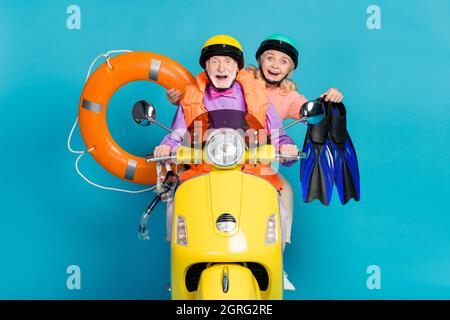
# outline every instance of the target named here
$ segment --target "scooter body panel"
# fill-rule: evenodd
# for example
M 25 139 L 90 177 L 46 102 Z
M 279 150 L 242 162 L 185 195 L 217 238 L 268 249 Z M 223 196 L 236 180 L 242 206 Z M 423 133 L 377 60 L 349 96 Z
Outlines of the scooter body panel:
M 205 280 L 201 278 L 205 269 L 217 263 L 238 263 L 245 267 L 251 265 L 253 273 L 258 281 L 261 299 L 282 299 L 282 257 L 278 192 L 269 182 L 262 178 L 244 173 L 240 170 L 235 170 L 214 170 L 209 173 L 188 180 L 179 186 L 175 195 L 172 232 L 172 299 L 196 299 L 198 292 L 198 283 Z M 232 214 L 236 221 L 236 227 L 233 231 L 226 233 L 219 230 L 216 226 L 217 219 L 224 213 Z M 177 216 L 183 217 L 185 221 L 187 238 L 187 245 L 181 245 L 177 243 Z M 275 215 L 275 220 L 277 224 L 277 240 L 269 245 L 266 240 L 268 222 L 270 215 Z M 195 265 L 198 271 L 194 273 L 191 267 Z
M 251 271 L 247 268 L 239 265 L 231 264 L 216 264 L 206 269 L 202 272 L 197 291 L 197 299 L 204 300 L 260 300 L 261 298 L 260 291 L 256 280 Z

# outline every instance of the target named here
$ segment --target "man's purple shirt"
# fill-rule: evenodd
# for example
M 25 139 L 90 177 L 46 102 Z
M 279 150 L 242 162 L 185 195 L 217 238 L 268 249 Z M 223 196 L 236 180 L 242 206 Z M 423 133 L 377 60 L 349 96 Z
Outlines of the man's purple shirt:
M 210 91 L 215 90 L 211 85 L 207 89 L 203 101 L 205 108 L 209 111 L 221 110 L 225 109 L 243 111 L 244 113 L 247 109 L 241 85 L 236 81 L 231 88 L 233 94 L 225 96 L 219 96 L 215 98 L 211 98 Z M 282 127 L 282 121 L 272 103 L 269 100 L 269 106 L 266 113 L 266 120 L 265 127 L 268 133 L 273 132 L 274 129 L 278 129 Z M 186 124 L 184 114 L 182 107 L 179 107 L 172 123 L 171 129 L 182 135 L 186 132 Z M 174 149 L 178 147 L 181 144 L 182 138 L 176 134 L 168 133 L 163 139 L 160 145 L 167 145 Z M 278 138 L 271 142 L 274 146 L 278 147 L 284 144 L 295 144 L 293 140 L 286 134 L 284 130 L 280 130 L 278 134 Z M 284 162 L 284 166 L 291 166 L 295 161 Z

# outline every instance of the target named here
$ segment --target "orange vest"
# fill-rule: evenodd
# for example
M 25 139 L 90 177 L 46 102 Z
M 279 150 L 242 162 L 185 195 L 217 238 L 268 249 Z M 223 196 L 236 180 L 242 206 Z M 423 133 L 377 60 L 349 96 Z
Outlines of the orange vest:
M 237 75 L 236 80 L 242 86 L 246 103 L 247 112 L 257 119 L 261 126 L 265 128 L 267 108 L 269 107 L 269 102 L 265 92 L 265 82 L 261 80 L 255 79 L 254 74 L 246 70 L 240 70 Z M 196 80 L 197 84 L 187 86 L 185 94 L 181 103 L 185 118 L 186 126 L 189 127 L 194 120 L 201 115 L 208 112 L 203 103 L 206 87 L 209 83 L 209 79 L 204 71 L 197 76 Z M 282 190 L 283 186 L 281 181 L 276 174 L 269 174 L 267 165 L 246 165 L 241 171 L 259 176 L 271 182 L 278 190 Z M 181 174 L 180 179 L 181 182 L 211 170 L 211 166 L 206 164 L 192 165 L 190 169 Z

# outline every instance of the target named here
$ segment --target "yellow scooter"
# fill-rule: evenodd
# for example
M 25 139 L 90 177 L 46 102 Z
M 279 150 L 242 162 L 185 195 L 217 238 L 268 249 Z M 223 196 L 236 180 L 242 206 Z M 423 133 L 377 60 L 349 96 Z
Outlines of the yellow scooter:
M 194 123 L 183 135 L 183 143 L 172 156 L 156 158 L 147 154 L 147 161 L 160 161 L 169 160 L 179 165 L 190 165 L 190 169 L 179 175 L 170 171 L 163 184 L 161 192 L 143 214 L 139 231 L 142 238 L 147 238 L 147 221 L 150 213 L 163 194 L 173 194 L 173 207 L 171 243 L 171 287 L 172 299 L 197 299 L 232 300 L 283 299 L 283 274 L 282 245 L 278 190 L 271 182 L 275 172 L 269 171 L 269 165 L 284 156 L 276 152 L 274 146 L 264 141 L 267 136 L 263 126 L 254 125 L 257 121 L 244 112 L 232 110 L 212 111 Z M 323 106 L 319 102 L 311 101 L 302 106 L 300 119 L 281 129 L 299 122 L 314 124 L 320 122 L 323 117 Z M 139 124 L 146 125 L 157 122 L 155 108 L 145 101 L 139 101 L 133 109 L 133 116 Z M 276 132 L 271 133 L 272 140 Z M 178 178 L 183 182 L 178 184 Z

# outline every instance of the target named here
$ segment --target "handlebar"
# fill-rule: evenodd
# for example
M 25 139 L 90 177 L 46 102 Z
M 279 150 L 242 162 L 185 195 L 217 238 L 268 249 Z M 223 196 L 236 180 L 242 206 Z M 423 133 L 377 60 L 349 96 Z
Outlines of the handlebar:
M 154 157 L 153 153 L 151 153 L 146 155 L 146 161 L 149 162 L 156 162 L 168 160 L 177 160 L 177 156 L 175 155 L 160 157 Z
M 298 152 L 298 154 L 293 156 L 280 153 L 281 152 L 276 152 L 275 154 L 275 158 L 280 159 L 287 161 L 297 160 L 306 158 L 306 153 L 304 152 Z M 154 157 L 153 153 L 150 153 L 146 155 L 146 161 L 149 162 L 157 162 L 169 160 L 173 160 L 176 161 L 177 159 L 177 155 L 172 155 L 160 157 Z

